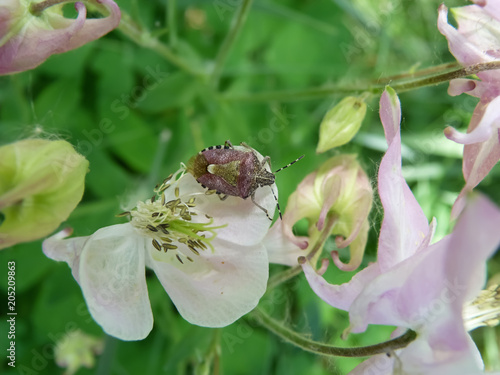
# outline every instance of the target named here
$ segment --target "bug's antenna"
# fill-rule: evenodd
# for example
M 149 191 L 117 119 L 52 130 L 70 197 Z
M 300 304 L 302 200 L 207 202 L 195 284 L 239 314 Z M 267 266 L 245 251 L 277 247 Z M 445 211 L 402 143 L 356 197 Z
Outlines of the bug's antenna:
M 276 201 L 276 204 L 278 211 L 280 219 L 282 220 L 282 215 L 279 204 L 278 200 L 275 194 L 273 189 L 271 187 L 271 190 Z
M 305 155 L 303 155 L 301 156 L 287 165 L 281 168 L 280 168 L 273 173 L 277 173 L 286 168 L 289 167 L 297 162 L 302 159 Z M 281 218 L 281 215 L 280 216 Z

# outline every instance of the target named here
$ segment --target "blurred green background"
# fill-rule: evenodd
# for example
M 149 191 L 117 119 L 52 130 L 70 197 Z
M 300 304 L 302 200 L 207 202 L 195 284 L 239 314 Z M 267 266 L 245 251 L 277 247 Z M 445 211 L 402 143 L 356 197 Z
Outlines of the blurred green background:
M 368 99 L 368 113 L 360 132 L 351 143 L 322 155 L 315 155 L 319 124 L 326 111 L 343 98 L 343 94 L 321 93 L 313 97 L 301 95 L 301 90 L 333 84 L 345 87 L 366 87 L 377 79 L 454 61 L 436 27 L 437 9 L 442 0 L 403 1 L 347 0 L 255 0 L 239 36 L 232 45 L 216 86 L 209 76 L 241 0 L 190 1 L 116 1 L 131 18 L 144 38 L 133 41 L 119 29 L 75 51 L 51 57 L 37 69 L 12 76 L 0 77 L 0 145 L 33 136 L 67 140 L 91 162 L 83 200 L 63 226 L 72 226 L 76 236 L 90 235 L 98 228 L 125 221 L 114 216 L 128 200 L 148 199 L 155 184 L 174 171 L 193 154 L 210 145 L 245 142 L 271 158 L 275 169 L 305 154 L 305 158 L 277 176 L 281 208 L 301 180 L 329 157 L 339 153 L 357 153 L 375 188 L 376 171 L 386 146 L 378 115 L 378 96 Z M 139 342 L 124 342 L 105 336 L 89 315 L 80 290 L 67 265 L 47 259 L 41 251 L 41 240 L 0 251 L 1 275 L 9 260 L 16 260 L 17 300 L 17 369 L 8 368 L 5 354 L 0 359 L 3 374 L 63 374 L 53 361 L 54 341 L 76 328 L 105 339 L 105 348 L 93 369 L 80 369 L 77 374 L 345 374 L 363 359 L 326 359 L 298 350 L 245 318 L 224 329 L 208 329 L 190 325 L 180 317 L 154 275 L 148 273 L 148 284 L 156 326 L 147 339 Z M 447 124 L 465 130 L 477 101 L 473 97 L 448 97 L 446 83 L 401 94 L 404 172 L 428 218 L 438 217 L 438 238 L 449 232 L 449 215 L 452 203 L 464 184 L 461 169 L 461 148 L 444 138 L 442 131 Z M 272 314 L 315 339 L 342 346 L 367 345 L 386 340 L 392 327 L 370 327 L 365 334 L 351 335 L 346 343 L 339 336 L 348 325 L 347 315 L 326 305 L 314 295 L 301 275 L 266 295 L 264 304 Z M 481 329 L 473 334 L 489 367 L 500 371 L 498 329 Z M 373 224 L 364 264 L 374 260 L 382 210 L 377 200 L 371 215 Z M 496 167 L 478 188 L 500 204 L 499 171 Z M 183 62 L 179 64 L 166 59 L 162 50 L 147 44 L 152 40 L 162 43 Z M 338 283 L 352 276 L 330 268 L 327 278 Z M 500 278 L 500 259 L 497 254 L 488 267 L 492 277 Z M 1 282 L 1 301 L 6 301 L 6 282 Z M 0 338 L 0 352 L 6 353 L 7 338 Z M 448 1 L 448 7 L 465 5 L 465 1 Z M 299 224 L 296 232 L 303 233 L 306 227 Z M 6 320 L 1 320 L 2 332 L 7 328 Z M 282 268 L 272 265 L 272 274 Z M 292 94 L 282 95 L 283 90 L 292 90 Z

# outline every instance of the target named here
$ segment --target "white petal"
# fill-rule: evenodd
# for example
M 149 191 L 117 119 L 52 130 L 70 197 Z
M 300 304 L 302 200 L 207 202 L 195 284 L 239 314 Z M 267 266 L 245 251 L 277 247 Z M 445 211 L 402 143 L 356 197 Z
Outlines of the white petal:
M 42 248 L 45 255 L 53 260 L 66 262 L 70 267 L 74 278 L 79 284 L 79 273 L 80 255 L 83 248 L 90 237 L 90 236 L 65 239 L 64 238 L 72 234 L 72 229 L 66 228 L 43 241 Z
M 216 195 L 205 195 L 206 191 L 194 178 L 191 174 L 186 174 L 179 181 L 177 185 L 174 185 L 166 191 L 167 200 L 176 199 L 174 195 L 175 190 L 175 186 L 179 187 L 180 196 L 183 201 L 187 201 L 191 197 L 196 197 L 196 206 L 194 210 L 200 213 L 193 217 L 193 222 L 207 222 L 204 213 L 214 218 L 213 226 L 227 225 L 216 232 L 219 239 L 247 245 L 253 245 L 261 242 L 268 230 L 271 222 L 267 217 L 264 211 L 255 205 L 250 198 L 244 199 L 240 197 L 229 196 L 223 201 Z M 273 195 L 271 187 L 265 186 L 257 189 L 255 196 L 256 202 L 268 211 L 269 215 L 273 216 L 276 205 L 276 201 Z
M 101 325 L 106 333 L 124 340 L 139 340 L 145 338 L 151 330 L 153 325 L 153 320 L 145 278 L 145 262 L 144 258 L 145 239 L 137 235 L 131 225 L 127 223 L 103 228 L 94 233 L 86 243 L 80 256 L 80 284 L 90 312 L 97 323 Z
M 213 242 L 216 252 L 212 254 L 209 250 L 201 252 L 199 256 L 192 254 L 193 264 L 184 257 L 184 265 L 179 262 L 169 263 L 156 260 L 150 260 L 153 268 L 160 281 L 180 313 L 184 319 L 193 324 L 209 327 L 222 327 L 230 324 L 253 309 L 258 303 L 266 289 L 268 277 L 268 262 L 267 253 L 263 245 L 245 246 L 235 246 L 231 243 L 217 238 Z M 152 249 L 150 256 L 155 256 L 156 250 Z
M 280 264 L 290 266 L 298 266 L 298 257 L 306 255 L 306 253 L 287 236 L 285 234 L 283 227 L 283 221 L 278 219 L 267 233 L 263 241 L 268 253 L 270 263 Z

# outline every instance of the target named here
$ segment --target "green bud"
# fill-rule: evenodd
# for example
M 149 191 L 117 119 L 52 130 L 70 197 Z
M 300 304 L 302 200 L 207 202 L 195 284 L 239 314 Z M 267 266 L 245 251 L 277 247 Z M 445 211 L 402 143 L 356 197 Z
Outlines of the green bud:
M 347 97 L 327 112 L 320 125 L 319 140 L 316 152 L 321 153 L 331 149 L 348 143 L 355 135 L 358 131 L 366 114 L 366 104 L 362 98 L 351 97 Z
M 73 146 L 65 141 L 53 141 L 38 139 L 27 139 L 0 147 L 0 215 L 3 219 L 0 225 L 0 250 L 21 242 L 26 242 L 44 237 L 56 229 L 69 215 L 81 200 L 84 189 L 84 180 L 88 167 L 88 161 L 74 150 Z
M 55 362 L 61 367 L 66 368 L 65 375 L 73 375 L 82 367 L 90 368 L 94 367 L 96 354 L 101 354 L 104 348 L 104 340 L 87 334 L 78 329 L 66 334 L 62 339 L 57 341 L 55 349 Z

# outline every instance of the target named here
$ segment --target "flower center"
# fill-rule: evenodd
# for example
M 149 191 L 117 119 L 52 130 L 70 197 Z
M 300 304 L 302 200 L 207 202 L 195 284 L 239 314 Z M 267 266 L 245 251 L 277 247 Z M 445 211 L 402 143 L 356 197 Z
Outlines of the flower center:
M 155 249 L 160 252 L 176 251 L 175 257 L 183 265 L 185 259 L 193 263 L 193 259 L 181 250 L 188 248 L 194 255 L 198 255 L 209 248 L 214 252 L 211 242 L 216 237 L 216 230 L 225 226 L 212 226 L 213 218 L 205 214 L 206 222 L 200 222 L 193 217 L 201 213 L 196 211 L 196 198 L 192 196 L 182 197 L 178 183 L 183 174 L 176 180 L 176 176 L 184 170 L 182 169 L 164 180 L 162 184 L 155 187 L 155 195 L 150 199 L 144 202 L 139 202 L 134 210 L 127 212 L 131 217 L 131 224 L 145 235 L 152 238 L 152 244 Z M 166 190 L 174 188 L 175 199 L 167 200 Z
M 482 326 L 488 326 L 492 327 L 498 325 L 500 322 L 500 285 L 491 285 L 487 290 L 482 290 L 477 298 L 464 306 L 463 313 L 466 329 L 470 331 Z

